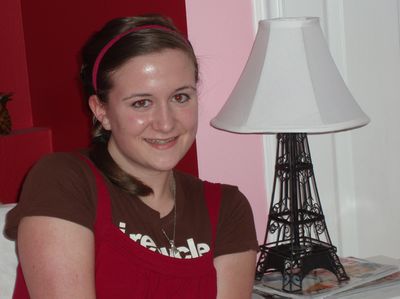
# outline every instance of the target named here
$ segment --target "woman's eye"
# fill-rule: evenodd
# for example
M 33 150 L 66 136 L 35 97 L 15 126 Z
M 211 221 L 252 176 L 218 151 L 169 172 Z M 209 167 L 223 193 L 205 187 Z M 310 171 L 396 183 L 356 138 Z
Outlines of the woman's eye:
M 190 98 L 187 94 L 176 94 L 178 95 L 174 95 L 173 100 L 179 103 L 184 103 L 191 99 Z
M 142 108 L 146 108 L 150 106 L 151 102 L 152 101 L 145 99 L 141 99 L 143 100 L 138 100 L 132 103 L 132 105 L 133 107 L 138 109 Z

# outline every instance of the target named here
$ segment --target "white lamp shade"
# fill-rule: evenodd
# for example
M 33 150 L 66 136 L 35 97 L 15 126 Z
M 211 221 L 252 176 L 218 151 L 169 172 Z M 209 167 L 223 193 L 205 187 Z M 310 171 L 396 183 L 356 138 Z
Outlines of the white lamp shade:
M 305 18 L 283 18 L 260 21 L 255 41 L 249 58 L 240 78 L 228 99 L 218 114 L 211 122 L 214 127 L 232 132 L 245 133 L 325 133 L 346 130 L 366 125 L 370 120 L 356 102 L 344 82 L 331 56 L 322 32 L 318 18 L 313 17 Z

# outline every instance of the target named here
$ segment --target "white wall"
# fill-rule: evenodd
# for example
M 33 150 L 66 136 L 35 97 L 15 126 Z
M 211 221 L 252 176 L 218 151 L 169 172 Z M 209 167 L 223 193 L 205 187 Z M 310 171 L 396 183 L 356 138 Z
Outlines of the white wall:
M 365 127 L 348 132 L 313 136 L 309 137 L 318 187 L 330 235 L 334 244 L 338 247 L 340 255 L 353 255 L 361 257 L 383 254 L 399 258 L 400 254 L 400 188 L 400 161 L 399 157 L 400 137 L 398 130 L 400 126 L 400 59 L 399 32 L 400 0 L 254 0 L 255 18 L 295 16 L 318 16 L 334 58 L 356 100 L 371 119 L 371 123 Z M 265 161 L 273 161 L 274 157 L 273 147 L 268 136 L 265 140 Z M 272 172 L 267 172 L 267 185 L 272 179 Z

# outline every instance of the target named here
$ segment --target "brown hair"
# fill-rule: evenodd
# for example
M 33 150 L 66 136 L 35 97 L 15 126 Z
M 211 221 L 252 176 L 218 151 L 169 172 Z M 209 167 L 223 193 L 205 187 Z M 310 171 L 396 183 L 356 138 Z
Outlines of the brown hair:
M 114 19 L 110 21 L 99 31 L 94 34 L 83 47 L 82 52 L 82 56 L 81 79 L 86 97 L 96 94 L 101 102 L 108 103 L 108 95 L 112 87 L 111 73 L 120 67 L 126 62 L 131 59 L 138 56 L 161 51 L 167 49 L 178 49 L 186 53 L 193 63 L 195 67 L 195 80 L 198 81 L 198 63 L 192 47 L 185 37 L 176 29 L 171 20 L 159 15 L 148 15 L 144 16 L 128 17 Z M 90 152 L 90 157 L 99 169 L 115 184 L 130 194 L 144 196 L 148 195 L 152 193 L 152 189 L 122 170 L 115 162 L 110 155 L 107 149 L 107 145 L 111 132 L 103 129 L 100 122 L 93 118 L 92 141 L 92 146 Z M 92 80 L 93 67 L 97 57 L 106 44 L 116 36 L 133 28 L 148 25 L 158 25 L 164 27 L 169 30 L 162 30 L 155 28 L 146 28 L 130 33 L 123 37 L 110 47 L 104 55 L 98 67 L 96 82 L 97 82 L 97 89 L 95 92 Z

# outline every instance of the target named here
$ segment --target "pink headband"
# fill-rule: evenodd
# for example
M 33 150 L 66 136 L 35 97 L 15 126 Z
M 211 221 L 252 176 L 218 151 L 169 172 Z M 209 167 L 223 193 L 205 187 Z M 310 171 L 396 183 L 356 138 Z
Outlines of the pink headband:
M 128 30 L 119 34 L 109 41 L 101 50 L 96 58 L 95 62 L 93 66 L 92 75 L 92 84 L 95 92 L 97 93 L 97 75 L 100 63 L 107 51 L 118 41 L 123 37 L 131 33 L 139 31 L 145 29 L 159 29 L 164 31 L 176 33 L 176 32 L 169 28 L 164 26 L 158 25 L 142 25 L 144 26 L 139 26 Z

